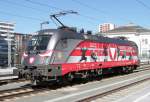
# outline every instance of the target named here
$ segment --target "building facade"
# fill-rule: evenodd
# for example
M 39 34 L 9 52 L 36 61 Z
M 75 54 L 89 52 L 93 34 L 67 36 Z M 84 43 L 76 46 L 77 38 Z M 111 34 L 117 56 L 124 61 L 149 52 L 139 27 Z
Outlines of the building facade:
M 0 21 L 0 34 L 13 33 L 14 33 L 15 25 L 15 23 L 9 22 L 4 22 Z
M 14 64 L 17 65 L 21 64 L 21 58 L 23 54 L 26 49 L 26 47 L 28 43 L 27 44 L 28 40 L 29 40 L 33 37 L 32 36 L 31 34 L 24 34 L 18 33 L 14 33 L 15 45 L 15 53 L 14 60 Z
M 103 33 L 113 29 L 115 28 L 115 25 L 111 23 L 104 23 L 100 25 L 99 26 L 99 32 Z
M 139 55 L 140 59 L 144 61 L 145 60 L 149 60 L 150 58 L 150 30 L 137 25 L 131 24 L 125 26 L 121 26 L 112 30 L 108 31 L 102 34 L 109 37 L 123 37 L 127 38 L 127 39 L 135 42 L 138 46 L 139 51 Z
M 10 57 L 14 55 L 14 50 L 11 48 L 13 48 L 11 44 L 10 46 L 11 42 L 12 38 L 13 40 L 14 35 L 13 35 L 15 27 L 15 24 L 11 22 L 8 22 L 0 21 L 0 66 L 5 67 L 9 65 L 13 65 L 14 61 L 13 63 L 13 59 L 12 61 L 10 60 L 14 57 Z

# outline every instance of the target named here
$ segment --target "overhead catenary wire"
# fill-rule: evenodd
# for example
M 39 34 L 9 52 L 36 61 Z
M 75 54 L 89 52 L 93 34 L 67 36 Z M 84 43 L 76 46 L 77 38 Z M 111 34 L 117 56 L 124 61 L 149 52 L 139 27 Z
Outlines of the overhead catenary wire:
M 21 14 L 16 14 L 11 12 L 5 11 L 0 10 L 0 13 L 6 15 L 12 16 L 20 18 L 21 16 L 22 19 L 26 19 L 36 21 L 43 21 L 43 19 L 29 16 L 19 15 Z M 40 9 L 38 9 L 24 5 L 25 4 L 21 4 L 21 5 L 15 2 L 14 2 L 7 0 L 1 0 L 1 2 L 4 2 L 11 5 L 12 4 L 16 5 L 17 6 L 21 6 L 32 9 L 40 11 L 38 10 Z
M 3 0 L 0 2 L 4 2 L 8 4 L 18 6 L 24 8 L 32 9 L 33 10 L 41 13 L 42 12 L 49 12 L 46 10 L 42 10 L 38 8 L 30 7 L 32 6 L 27 6 L 26 4 L 22 3 L 21 4 L 14 1 L 8 0 Z
M 46 12 L 46 10 L 42 10 L 37 8 L 31 7 L 24 4 L 20 4 L 16 2 L 13 1 L 13 2 L 9 0 L 3 0 L 0 2 L 4 2 L 8 4 L 13 4 L 13 5 L 22 7 L 27 8 L 40 12 Z M 51 8 L 52 6 L 52 8 L 57 10 L 61 10 L 66 11 L 64 9 L 56 7 L 42 3 L 34 1 L 28 0 L 24 0 L 33 4 L 34 4 L 42 6 L 46 7 L 44 6 L 49 7 Z M 6 14 L 17 17 L 22 17 L 26 19 L 29 19 L 38 20 L 42 21 L 43 20 L 38 18 L 32 17 L 27 17 L 22 15 L 18 15 L 13 13 L 14 14 L 10 13 L 1 11 L 0 12 L 2 12 L 2 14 Z M 91 23 L 96 23 L 93 21 L 97 20 L 93 17 L 87 16 L 88 15 L 78 14 L 80 16 L 89 20 L 90 20 Z
M 147 5 L 147 4 L 140 0 L 134 0 L 149 11 L 147 12 L 150 13 L 150 6 Z
M 24 4 L 20 4 L 16 2 L 9 0 L 3 0 L 5 1 L 2 0 L 2 2 L 3 2 L 15 5 L 16 6 L 27 8 L 40 12 L 46 12 L 46 10 L 39 9 L 34 7 L 30 7 L 30 6 Z M 40 18 L 39 18 L 27 16 L 22 15 L 8 12 L 2 11 L 0 11 L 2 14 L 8 15 L 16 17 L 20 17 L 24 19 L 28 19 L 36 21 L 44 21 Z M 28 2 L 29 2 L 29 3 L 37 5 L 46 7 L 57 10 L 66 11 L 64 9 L 54 6 L 52 6 L 48 4 L 42 3 L 37 1 L 27 0 L 23 0 Z M 80 13 L 78 15 L 82 17 L 83 18 L 85 18 L 90 21 L 87 22 L 91 24 L 94 25 L 92 24 L 97 24 L 97 22 L 95 21 L 99 20 L 94 17 L 88 16 L 89 15 L 84 15 Z
M 70 0 L 80 5 L 92 10 L 99 13 L 100 14 L 104 15 L 104 16 L 108 17 L 106 12 L 95 7 L 89 5 L 80 1 L 76 0 Z M 109 16 L 109 18 L 110 18 L 110 17 Z
M 105 17 L 110 19 L 114 19 L 115 17 L 111 16 L 109 16 L 109 15 L 106 11 L 100 10 L 100 9 L 89 5 L 78 0 L 70 0 L 80 5 L 92 10 L 99 13 L 100 14 L 104 15 Z M 128 18 L 120 17 L 116 17 L 119 18 L 123 20 L 132 21 L 127 19 Z
M 144 7 L 149 10 L 150 10 L 150 6 L 149 6 L 142 1 L 140 0 L 134 0 Z
M 86 4 L 80 1 L 76 0 L 70 0 L 72 1 L 79 4 L 83 6 L 91 9 L 95 11 L 97 11 L 102 14 L 106 14 L 106 12 L 102 10 L 96 8 Z
M 24 0 L 33 4 L 35 4 L 41 6 L 48 7 L 58 10 L 64 11 L 66 10 L 55 6 L 50 6 L 52 5 L 41 3 L 36 1 L 28 0 Z M 99 20 L 95 18 L 90 16 L 84 15 L 80 13 L 78 15 L 89 20 L 90 20 L 91 23 L 95 23 L 97 21 L 95 20 Z
M 1 14 L 10 15 L 10 16 L 19 17 L 26 19 L 30 19 L 31 21 L 31 19 L 35 21 L 43 21 L 43 19 L 37 18 L 26 16 L 16 14 L 7 12 L 6 11 L 4 12 L 5 11 L 0 11 Z
M 60 10 L 65 10 L 51 5 L 42 3 L 36 1 L 28 0 L 24 0 L 33 4 L 34 4 L 46 7 L 53 9 Z
M 98 22 L 97 21 L 99 21 L 100 19 L 97 19 L 95 17 L 89 16 L 88 15 L 82 14 L 79 12 L 77 10 L 78 14 L 77 15 L 85 19 L 87 19 L 87 23 L 92 24 L 93 26 L 98 26 L 98 24 L 97 24 Z M 39 5 L 39 6 L 43 6 L 43 7 L 49 7 L 49 8 L 52 8 L 56 10 L 65 11 L 66 10 L 55 6 L 52 6 L 48 4 L 45 4 L 45 3 L 41 3 L 37 1 L 32 1 L 32 0 L 24 0 L 33 4 L 32 4 Z M 54 22 L 54 20 L 51 21 L 57 26 L 59 25 L 56 22 Z M 95 25 L 94 24 L 95 24 Z
M 89 22 L 89 23 L 94 24 L 92 23 L 97 24 L 97 21 L 100 20 L 93 17 L 87 16 L 88 15 L 77 14 L 80 16 L 87 19 Z
M 49 11 L 39 9 L 37 8 L 31 7 L 24 4 L 20 4 L 16 2 L 12 1 L 14 2 L 7 0 L 3 0 L 0 2 L 4 2 L 11 5 L 13 4 L 13 5 L 22 7 L 31 9 L 37 11 L 41 13 L 42 12 L 47 12 Z M 28 16 L 25 16 L 17 14 L 7 12 L 3 11 L 0 11 L 1 14 L 10 15 L 11 16 L 25 18 L 23 19 L 28 19 L 36 21 L 43 21 L 43 19 L 39 18 L 32 17 Z M 43 4 L 41 3 L 28 0 L 26 0 L 24 1 L 29 1 L 31 3 L 35 3 L 41 5 L 46 6 L 46 4 Z M 54 7 L 52 8 L 59 9 L 55 7 Z M 48 6 L 48 5 L 47 4 L 47 6 Z

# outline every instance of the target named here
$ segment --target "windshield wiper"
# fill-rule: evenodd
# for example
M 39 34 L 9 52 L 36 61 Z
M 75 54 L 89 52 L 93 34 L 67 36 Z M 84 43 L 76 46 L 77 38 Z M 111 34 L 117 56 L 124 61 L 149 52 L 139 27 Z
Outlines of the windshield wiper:
M 38 35 L 35 43 L 33 46 L 33 51 L 36 51 L 36 53 L 38 49 L 37 48 L 39 45 L 40 39 L 39 41 L 39 37 Z

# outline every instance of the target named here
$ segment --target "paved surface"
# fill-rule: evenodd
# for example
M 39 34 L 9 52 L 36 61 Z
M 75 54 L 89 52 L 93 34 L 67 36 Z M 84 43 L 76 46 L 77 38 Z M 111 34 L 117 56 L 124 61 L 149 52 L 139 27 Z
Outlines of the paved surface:
M 24 81 L 26 82 L 20 82 L 16 83 L 16 82 L 4 85 L 1 85 L 0 87 L 0 91 L 11 89 L 19 88 L 26 85 L 30 83 L 29 81 Z
M 135 85 L 119 91 L 105 96 L 98 99 L 91 101 L 94 102 L 150 102 L 150 80 L 146 81 L 145 81 L 141 83 Z
M 110 88 L 114 88 L 115 86 L 112 87 L 112 85 L 116 85 L 124 83 L 124 84 L 128 83 L 129 80 L 132 81 L 132 79 L 141 78 L 146 76 L 150 77 L 150 70 L 148 70 L 144 72 L 140 72 L 127 75 L 114 77 L 105 79 L 101 80 L 103 81 L 98 81 L 90 82 L 85 84 L 81 84 L 72 86 L 69 86 L 61 88 L 55 90 L 47 91 L 37 94 L 28 95 L 23 97 L 20 97 L 12 101 L 14 102 L 73 102 L 79 100 L 77 99 L 82 99 L 83 97 L 87 97 L 92 94 L 96 94 L 100 92 L 106 91 Z M 125 102 L 131 102 L 126 100 Z M 13 100 L 9 100 L 11 101 Z
M 8 68 L 0 68 L 0 76 L 3 75 L 9 74 L 13 74 L 13 69 L 15 69 L 15 67 L 10 68 L 6 67 Z
M 18 78 L 18 76 L 13 76 L 13 69 L 17 69 L 15 67 L 7 68 L 9 67 L 5 68 L 0 68 L 0 81 L 11 79 Z
M 128 95 L 123 98 L 119 99 L 121 100 L 116 100 L 116 102 L 128 102 L 126 101 L 131 102 L 150 102 L 150 82 L 149 85 L 147 87 L 140 89 L 139 90 L 134 92 L 134 93 Z
M 118 100 L 115 102 L 127 102 L 127 100 L 130 102 L 150 102 L 150 80 L 149 83 L 142 88 L 137 90 L 134 92 L 126 96 L 125 97 Z

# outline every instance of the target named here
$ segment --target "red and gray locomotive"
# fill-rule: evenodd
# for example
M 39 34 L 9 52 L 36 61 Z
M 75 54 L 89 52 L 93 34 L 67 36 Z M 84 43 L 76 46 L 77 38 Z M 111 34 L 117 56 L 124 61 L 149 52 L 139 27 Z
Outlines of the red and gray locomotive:
M 67 27 L 62 27 L 58 29 L 47 29 L 38 31 L 38 34 L 32 37 L 32 38 L 28 43 L 27 49 L 26 50 L 23 55 L 22 60 L 22 65 L 18 70 L 18 74 L 19 76 L 31 79 L 33 81 L 40 82 L 54 80 L 56 81 L 64 79 L 71 80 L 75 78 L 87 78 L 93 76 L 100 76 L 104 74 L 119 72 L 131 72 L 135 69 L 136 69 L 139 64 L 138 53 L 138 49 L 137 45 L 133 42 L 128 40 L 116 38 L 110 38 L 102 36 L 94 35 L 88 33 L 88 34 L 81 32 L 79 33 Z
M 106 37 L 87 34 L 83 34 L 75 32 L 66 28 L 62 28 L 64 29 L 50 29 L 42 30 L 38 32 L 38 35 L 33 36 L 27 47 L 27 50 L 24 52 L 22 60 L 22 67 L 18 69 L 20 70 L 19 75 L 27 76 L 31 78 L 32 80 L 41 81 L 56 80 L 63 77 L 69 78 L 80 77 L 87 77 L 91 74 L 98 75 L 102 75 L 104 71 L 105 72 L 110 71 L 114 72 L 117 71 L 131 71 L 135 69 L 138 65 L 139 64 L 138 55 L 138 50 L 137 45 L 133 42 L 116 38 L 110 38 Z

